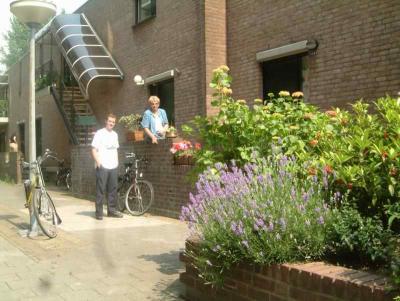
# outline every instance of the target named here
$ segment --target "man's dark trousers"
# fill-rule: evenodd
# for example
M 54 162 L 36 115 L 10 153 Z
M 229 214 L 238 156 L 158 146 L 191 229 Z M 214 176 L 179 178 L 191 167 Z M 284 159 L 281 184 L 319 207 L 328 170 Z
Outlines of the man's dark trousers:
M 117 210 L 116 206 L 117 198 L 118 169 L 119 168 L 112 169 L 108 169 L 101 167 L 97 167 L 96 170 L 96 216 L 103 216 L 103 201 L 104 197 L 108 192 L 108 212 L 112 212 Z

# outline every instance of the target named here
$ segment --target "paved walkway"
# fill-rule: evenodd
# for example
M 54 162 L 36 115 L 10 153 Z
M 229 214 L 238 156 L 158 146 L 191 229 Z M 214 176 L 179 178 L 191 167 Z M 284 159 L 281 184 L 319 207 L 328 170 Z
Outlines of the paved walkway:
M 180 300 L 184 289 L 178 279 L 178 275 L 183 269 L 178 260 L 179 253 L 184 247 L 184 242 L 187 235 L 187 228 L 185 224 L 177 220 L 149 215 L 141 217 L 125 215 L 123 219 L 105 218 L 101 221 L 94 219 L 94 204 L 89 201 L 75 198 L 64 192 L 51 190 L 58 211 L 63 220 L 60 233 L 55 239 L 48 239 L 42 235 L 34 239 L 21 237 L 19 230 L 28 228 L 28 211 L 24 207 L 24 194 L 22 185 L 11 185 L 0 182 L 0 300 L 165 300 Z

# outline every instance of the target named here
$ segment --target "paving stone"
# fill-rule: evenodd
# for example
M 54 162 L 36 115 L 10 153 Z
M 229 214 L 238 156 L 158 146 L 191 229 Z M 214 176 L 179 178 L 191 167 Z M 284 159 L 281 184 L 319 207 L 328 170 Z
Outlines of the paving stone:
M 66 292 L 60 293 L 60 297 L 66 300 L 72 300 L 76 301 L 81 300 L 96 300 L 100 298 L 102 296 L 94 290 L 80 290 L 79 292 L 75 291 L 71 293 L 72 292 Z
M 5 283 L 7 282 L 0 282 L 0 293 L 2 292 L 9 291 L 11 288 Z
M 113 300 L 132 300 L 136 301 L 147 300 L 181 300 L 180 295 L 184 290 L 179 281 L 179 272 L 183 270 L 178 258 L 179 252 L 183 249 L 188 227 L 183 223 L 166 218 L 148 215 L 143 219 L 129 216 L 122 219 L 111 219 L 105 224 L 97 225 L 86 212 L 93 213 L 93 202 L 70 197 L 64 192 L 51 191 L 59 213 L 66 225 L 55 239 L 47 239 L 42 237 L 37 240 L 19 237 L 17 227 L 4 220 L 0 220 L 0 300 Z M 16 214 L 12 221 L 26 222 L 27 214 L 20 199 L 6 198 L 23 187 L 16 185 L 6 185 L 0 182 L 0 191 L 7 197 L 0 199 L 0 213 L 8 215 Z

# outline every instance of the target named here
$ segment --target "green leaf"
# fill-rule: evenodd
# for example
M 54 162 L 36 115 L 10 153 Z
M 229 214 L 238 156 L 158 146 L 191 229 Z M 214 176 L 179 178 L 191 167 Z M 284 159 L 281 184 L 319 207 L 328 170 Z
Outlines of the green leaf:
M 388 187 L 388 189 L 390 193 L 391 196 L 394 196 L 394 189 L 393 185 L 390 184 Z

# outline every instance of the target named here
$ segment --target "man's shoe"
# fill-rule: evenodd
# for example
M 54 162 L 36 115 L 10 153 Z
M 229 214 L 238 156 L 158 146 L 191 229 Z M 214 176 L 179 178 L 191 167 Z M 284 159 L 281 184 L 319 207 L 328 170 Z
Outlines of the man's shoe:
M 108 212 L 108 217 L 122 218 L 123 216 L 123 214 L 121 212 L 117 211 L 110 211 L 112 212 Z
M 103 220 L 103 216 L 100 215 L 96 215 L 95 219 L 96 218 L 98 220 Z

